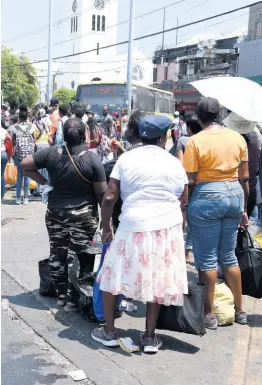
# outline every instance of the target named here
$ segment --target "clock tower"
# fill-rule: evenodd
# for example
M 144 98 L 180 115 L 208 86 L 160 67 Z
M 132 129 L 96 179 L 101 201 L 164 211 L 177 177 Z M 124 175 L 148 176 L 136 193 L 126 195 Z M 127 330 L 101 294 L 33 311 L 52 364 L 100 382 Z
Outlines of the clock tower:
M 73 84 L 75 89 L 79 83 L 88 82 L 95 78 L 101 78 L 106 81 L 105 76 L 106 72 L 110 66 L 108 62 L 115 61 L 116 47 L 112 47 L 108 49 L 100 49 L 117 42 L 117 27 L 111 27 L 118 23 L 118 0 L 62 0 L 54 1 L 54 15 L 60 15 L 55 18 L 68 19 L 53 29 L 54 40 L 53 55 L 55 57 L 74 54 L 81 52 L 87 52 L 80 55 L 70 57 L 54 61 L 60 65 L 59 74 L 56 78 L 57 87 L 71 88 Z M 55 44 L 63 41 L 63 44 Z M 116 62 L 113 67 L 117 67 Z

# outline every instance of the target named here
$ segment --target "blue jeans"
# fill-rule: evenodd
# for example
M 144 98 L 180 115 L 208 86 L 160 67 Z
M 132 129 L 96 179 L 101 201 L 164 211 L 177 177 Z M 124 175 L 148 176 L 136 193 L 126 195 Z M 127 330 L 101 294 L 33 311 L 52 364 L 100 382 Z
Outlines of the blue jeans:
M 8 161 L 7 151 L 1 151 L 1 199 L 3 199 L 5 192 L 5 183 L 4 176 L 6 165 Z
M 243 189 L 237 180 L 233 182 L 223 182 L 201 183 L 196 186 L 194 190 L 188 206 L 188 219 L 192 236 L 193 246 L 195 261 L 195 265 L 198 270 L 205 271 L 216 270 L 217 263 L 227 267 L 237 266 L 238 262 L 235 253 L 235 251 L 238 229 L 244 209 L 244 196 Z
M 14 162 L 17 167 L 18 176 L 17 177 L 16 190 L 16 194 L 17 198 L 21 197 L 21 193 L 23 184 L 24 181 L 24 197 L 28 197 L 29 193 L 30 182 L 30 178 L 24 175 L 21 165 L 22 160 L 21 160 L 16 157 L 14 157 Z

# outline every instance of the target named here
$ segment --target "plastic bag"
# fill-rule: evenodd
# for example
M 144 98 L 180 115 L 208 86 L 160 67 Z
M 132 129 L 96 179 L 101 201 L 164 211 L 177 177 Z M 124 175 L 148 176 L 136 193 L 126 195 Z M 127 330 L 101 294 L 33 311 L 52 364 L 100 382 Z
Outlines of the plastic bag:
M 37 187 L 37 182 L 33 181 L 35 180 L 30 179 L 30 185 L 29 189 L 31 190 L 35 190 Z
M 233 323 L 235 319 L 234 300 L 233 295 L 231 291 L 224 281 L 219 281 L 218 283 L 217 281 L 215 288 L 214 309 L 214 313 L 216 316 L 218 320 L 218 325 L 221 326 L 228 325 Z
M 193 282 L 189 282 L 188 287 L 188 294 L 184 296 L 184 306 L 167 306 L 161 305 L 160 311 L 156 327 L 157 329 L 174 331 L 179 332 L 201 336 L 205 334 L 206 332 L 204 320 L 204 307 L 205 285 L 199 284 Z
M 16 185 L 17 177 L 17 168 L 14 164 L 10 163 L 7 163 L 5 170 L 4 176 L 5 184 L 8 185 Z
M 101 290 L 100 289 L 100 284 L 96 281 L 93 288 L 93 299 L 94 311 L 96 316 L 99 321 L 104 321 L 104 317 L 103 300 L 103 295 Z M 102 251 L 100 263 L 97 274 L 99 273 L 103 265 L 104 258 L 108 249 L 110 245 L 110 243 L 104 243 Z M 117 301 L 117 313 L 116 317 L 123 315 L 119 313 L 118 309 L 120 305 L 123 298 L 123 296 L 119 294 Z
M 44 259 L 46 260 L 39 261 L 38 265 L 39 267 L 40 285 L 39 290 L 39 294 L 43 296 L 56 297 L 57 297 L 56 291 L 50 274 L 49 267 L 49 259 Z
M 237 256 L 241 272 L 242 282 L 242 294 L 250 296 L 258 299 L 262 298 L 262 248 L 254 248 L 254 244 L 252 238 L 247 230 L 245 231 L 239 231 L 237 241 L 236 256 Z

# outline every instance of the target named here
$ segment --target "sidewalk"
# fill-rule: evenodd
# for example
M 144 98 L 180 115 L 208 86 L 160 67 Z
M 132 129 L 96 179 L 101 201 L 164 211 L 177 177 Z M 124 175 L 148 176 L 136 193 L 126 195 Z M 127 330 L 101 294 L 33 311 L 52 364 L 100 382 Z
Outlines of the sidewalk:
M 125 353 L 118 348 L 110 350 L 102 347 L 90 338 L 94 325 L 88 323 L 78 314 L 66 314 L 57 308 L 54 299 L 40 297 L 37 292 L 39 284 L 37 261 L 48 257 L 49 251 L 48 239 L 44 222 L 45 207 L 40 203 L 31 203 L 27 206 L 14 206 L 12 201 L 5 201 L 2 205 L 2 270 L 4 271 L 2 281 L 2 296 L 8 298 L 12 307 L 23 320 L 65 357 L 80 369 L 84 370 L 90 380 L 96 384 L 150 385 L 160 383 L 167 385 L 177 384 L 182 385 L 200 384 L 209 385 L 262 385 L 262 301 L 254 300 L 248 297 L 244 298 L 246 311 L 250 314 L 248 326 L 235 325 L 228 327 L 220 328 L 216 331 L 208 331 L 204 337 L 200 337 L 170 332 L 160 332 L 163 338 L 164 346 L 157 355 L 149 356 L 140 353 L 131 355 Z M 123 316 L 116 324 L 123 334 L 131 336 L 135 342 L 139 342 L 139 334 L 143 329 L 145 321 L 145 306 L 139 302 L 138 312 Z

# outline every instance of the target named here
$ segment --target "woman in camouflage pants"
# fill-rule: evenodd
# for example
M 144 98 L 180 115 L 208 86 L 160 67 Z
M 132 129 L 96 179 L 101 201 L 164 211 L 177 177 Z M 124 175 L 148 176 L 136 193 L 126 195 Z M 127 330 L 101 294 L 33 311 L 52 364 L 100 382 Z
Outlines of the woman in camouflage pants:
M 23 161 L 24 172 L 39 184 L 49 184 L 55 188 L 49 194 L 48 208 L 46 214 L 46 224 L 49 236 L 50 246 L 50 256 L 49 261 L 50 271 L 58 296 L 58 305 L 65 306 L 65 311 L 73 311 L 77 309 L 76 304 L 77 298 L 75 289 L 70 274 L 71 269 L 76 262 L 74 273 L 78 276 L 79 272 L 93 272 L 94 258 L 88 251 L 98 225 L 98 203 L 101 204 L 103 196 L 107 188 L 104 168 L 98 156 L 88 151 L 85 142 L 85 126 L 81 120 L 75 118 L 66 120 L 64 127 L 64 137 L 66 144 L 60 152 L 56 147 L 46 148 Z M 50 177 L 49 183 L 37 170 L 46 168 Z M 69 280 L 67 278 L 69 271 Z

